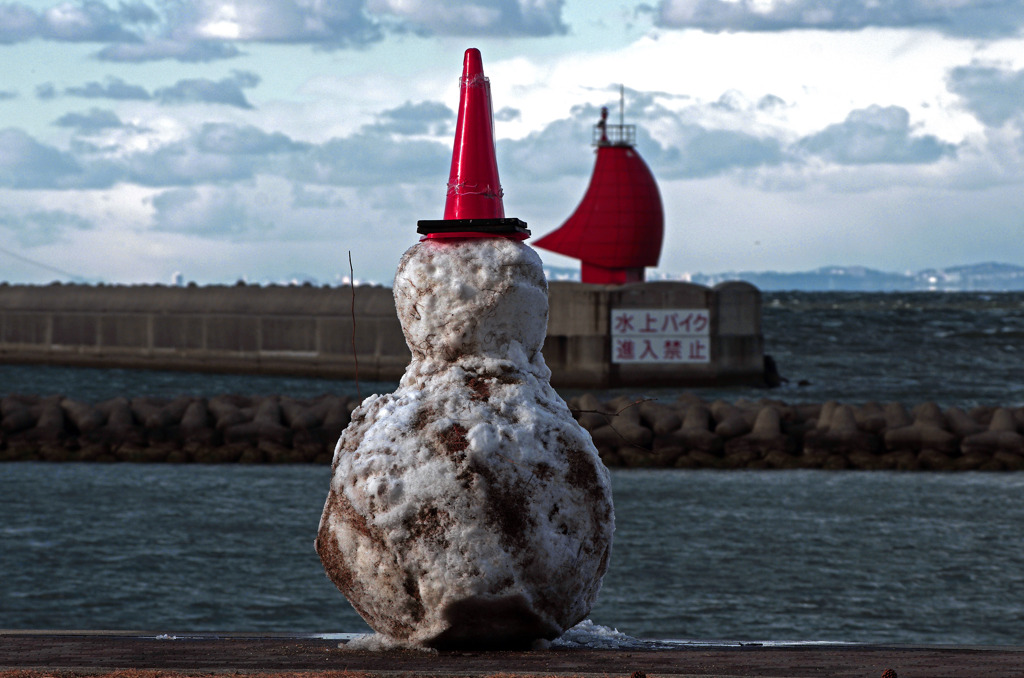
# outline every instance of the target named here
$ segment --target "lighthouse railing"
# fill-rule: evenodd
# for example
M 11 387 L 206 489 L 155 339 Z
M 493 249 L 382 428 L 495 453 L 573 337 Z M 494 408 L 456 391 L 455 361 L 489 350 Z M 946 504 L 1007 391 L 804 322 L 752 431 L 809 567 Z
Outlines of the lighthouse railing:
M 607 145 L 635 146 L 636 142 L 636 125 L 600 124 L 594 126 L 592 143 L 596 146 Z

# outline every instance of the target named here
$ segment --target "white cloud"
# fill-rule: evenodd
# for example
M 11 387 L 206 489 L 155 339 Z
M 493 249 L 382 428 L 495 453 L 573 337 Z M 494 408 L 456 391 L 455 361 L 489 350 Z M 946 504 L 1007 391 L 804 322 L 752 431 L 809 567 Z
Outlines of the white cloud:
M 300 141 L 283 132 L 268 132 L 252 124 L 232 122 L 201 123 L 172 135 L 137 127 L 131 137 L 110 140 L 123 148 L 75 146 L 70 153 L 49 148 L 56 170 L 52 176 L 75 175 L 81 185 L 110 185 L 115 181 L 128 181 L 147 186 L 186 186 L 249 180 L 257 176 L 277 176 L 305 183 L 344 186 L 411 184 L 447 176 L 453 110 L 438 101 L 408 102 L 382 110 L 370 121 L 349 133 L 315 141 Z M 837 164 L 892 163 L 931 163 L 954 152 L 954 145 L 930 134 L 901 106 L 872 104 L 845 114 L 847 119 L 798 134 L 786 120 L 796 106 L 771 93 L 750 97 L 730 89 L 710 101 L 658 91 L 646 92 L 630 89 L 626 101 L 627 120 L 638 125 L 638 146 L 657 175 L 666 179 L 702 177 L 805 163 L 811 157 Z M 599 115 L 598 104 L 575 105 L 569 113 L 520 138 L 498 138 L 499 160 L 504 178 L 533 179 L 584 175 L 590 171 L 589 147 L 592 127 Z M 241 89 L 258 84 L 256 75 L 238 71 L 221 81 L 190 79 L 153 91 L 158 102 L 190 101 L 232 103 L 237 109 L 252 110 Z M 57 123 L 84 133 L 115 127 L 121 119 L 113 111 L 93 111 L 88 114 L 68 114 Z M 81 91 L 103 94 L 124 82 L 111 82 L 106 88 L 94 82 Z M 589 96 L 599 101 L 613 93 L 609 89 Z M 36 142 L 40 154 L 45 146 Z
M 48 245 L 63 241 L 66 231 L 74 229 L 83 230 L 92 229 L 95 225 L 90 221 L 74 213 L 60 210 L 37 210 L 20 213 L 0 213 L 0 227 L 5 227 L 14 233 L 16 242 L 25 248 L 33 248 L 43 245 Z
M 956 147 L 932 135 L 917 133 L 908 112 L 900 107 L 874 105 L 850 112 L 844 122 L 833 124 L 800 137 L 781 126 L 764 124 L 758 117 L 783 105 L 777 97 L 769 99 L 771 105 L 750 102 L 733 92 L 709 103 L 688 101 L 674 111 L 665 106 L 666 98 L 662 93 L 629 92 L 626 118 L 637 126 L 637 144 L 650 168 L 662 179 L 697 178 L 783 165 L 802 166 L 815 156 L 832 164 L 902 164 L 931 163 L 955 153 Z M 563 149 L 574 146 L 582 150 L 590 142 L 592 124 L 600 117 L 596 106 L 575 107 L 571 118 L 552 122 L 542 130 L 517 140 L 499 141 L 500 159 L 514 177 L 553 178 L 590 172 L 590 162 L 583 153 L 567 154 Z
M 134 23 L 140 16 L 135 5 L 127 14 L 110 9 L 106 4 L 95 0 L 85 0 L 79 3 L 65 2 L 45 10 L 41 16 L 40 36 L 57 40 L 99 42 L 133 42 L 139 40 L 138 35 L 124 28 L 123 23 Z
M 145 87 L 128 83 L 118 77 L 108 77 L 106 83 L 92 81 L 80 86 L 68 86 L 62 91 L 66 95 L 87 98 L 102 98 L 124 101 L 144 101 L 155 100 L 164 105 L 175 105 L 205 103 L 222 104 L 244 109 L 254 109 L 242 90 L 256 87 L 260 82 L 260 77 L 253 72 L 236 70 L 230 76 L 217 81 L 203 78 L 180 79 L 172 85 L 156 88 L 151 95 Z M 36 96 L 41 99 L 53 99 L 59 94 L 53 83 L 45 83 L 37 87 Z
M 93 81 L 81 86 L 71 86 L 64 89 L 64 94 L 86 98 L 107 98 L 115 100 L 148 100 L 152 98 L 146 88 L 139 85 L 130 84 L 119 78 L 110 76 L 105 83 Z
M 57 91 L 55 87 L 52 83 L 42 83 L 37 86 L 35 92 L 37 98 L 43 100 L 52 99 L 57 96 Z
M 96 57 L 102 61 L 115 62 L 138 63 L 170 59 L 185 63 L 199 63 L 239 57 L 243 52 L 235 45 L 214 41 L 183 40 L 163 37 L 156 37 L 137 43 L 121 43 L 108 45 L 97 52 Z
M 249 180 L 255 176 L 257 165 L 253 159 L 248 157 L 204 152 L 194 144 L 194 138 L 161 146 L 155 149 L 130 154 L 117 164 L 123 165 L 123 176 L 129 181 L 144 186 L 160 187 L 173 186 L 191 186 L 212 183 L 220 183 Z
M 461 35 L 543 36 L 566 33 L 567 28 L 562 19 L 563 0 L 452 0 L 444 3 L 427 0 L 368 0 L 367 7 L 372 14 L 398 19 L 409 24 L 413 28 L 444 35 Z
M 301 42 L 336 47 L 364 44 L 381 39 L 380 31 L 364 10 L 364 0 L 336 0 L 332 2 L 322 2 L 314 0 L 236 0 L 230 3 L 217 0 L 200 0 L 181 8 L 174 17 L 169 33 L 180 39 L 207 39 L 276 42 Z
M 56 148 L 40 143 L 21 130 L 9 128 L 0 131 L 0 186 L 26 189 L 57 187 L 75 182 L 82 175 L 82 168 L 71 155 Z
M 384 111 L 379 114 L 379 122 L 369 127 L 380 132 L 407 135 L 422 135 L 441 136 L 448 135 L 454 124 L 456 115 L 450 108 L 440 102 L 426 101 L 415 103 L 408 101 L 402 106 Z
M 22 3 L 0 3 L 0 43 L 12 43 L 19 42 L 33 38 L 39 33 L 40 19 L 36 12 Z
M 348 206 L 347 201 L 339 195 L 340 191 L 330 187 L 326 188 L 317 188 L 294 182 L 292 186 L 292 196 L 291 207 L 295 209 L 307 209 L 326 210 L 343 209 Z
M 205 123 L 195 134 L 192 142 L 196 148 L 202 152 L 227 156 L 270 156 L 283 153 L 302 152 L 308 149 L 310 145 L 297 142 L 280 132 L 268 133 L 252 125 L 236 125 L 228 123 Z
M 124 124 L 116 114 L 112 111 L 93 108 L 87 113 L 70 112 L 57 119 L 54 124 L 58 126 L 74 128 L 81 134 L 87 134 L 107 129 L 124 127 Z
M 198 188 L 190 187 L 169 190 L 154 196 L 151 201 L 154 209 L 153 229 L 157 231 L 193 235 L 205 239 L 253 240 L 262 238 L 264 233 L 271 231 L 273 227 L 262 214 L 254 213 L 252 205 L 239 196 L 235 190 L 211 187 Z
M 155 23 L 158 18 L 155 12 L 143 3 L 121 3 L 117 10 L 98 0 L 82 0 L 78 2 L 62 2 L 39 12 L 24 4 L 15 2 L 0 4 L 0 43 L 15 43 L 37 38 L 69 42 L 107 42 L 111 43 L 136 42 L 141 39 L 134 27 Z
M 109 187 L 120 181 L 155 187 L 186 186 L 251 180 L 258 175 L 278 176 L 313 184 L 363 186 L 410 183 L 446 175 L 451 152 L 448 143 L 390 133 L 393 122 L 386 115 L 383 130 L 371 125 L 346 137 L 335 137 L 316 144 L 297 141 L 280 132 L 266 132 L 254 126 L 223 122 L 200 124 L 196 129 L 165 129 L 154 119 L 154 128 L 123 123 L 114 112 L 94 109 L 88 113 L 67 113 L 56 123 L 87 137 L 104 130 L 117 130 L 119 134 L 89 143 L 73 143 L 68 151 L 40 142 L 16 127 L 0 131 L 0 186 L 21 188 L 90 187 Z M 433 110 L 427 117 L 435 121 L 439 113 Z
M 666 237 L 660 269 L 671 271 L 708 272 L 747 270 L 810 270 L 826 264 L 865 265 L 887 271 L 913 270 L 989 260 L 1018 261 L 1024 258 L 1024 241 L 1013 235 L 1020 230 L 1019 210 L 1024 209 L 1024 197 L 1017 187 L 1004 186 L 973 191 L 938 186 L 933 183 L 897 183 L 907 175 L 902 169 L 893 173 L 882 172 L 891 182 L 865 181 L 860 191 L 840 191 L 824 180 L 802 185 L 800 191 L 764 191 L 755 183 L 738 183 L 725 176 L 695 181 L 661 182 L 666 215 Z M 866 167 L 842 168 L 842 173 L 877 174 L 879 170 Z
M 626 83 L 626 123 L 637 124 L 639 150 L 659 181 L 669 224 L 662 270 L 812 268 L 827 263 L 860 263 L 879 268 L 955 263 L 934 260 L 956 250 L 953 235 L 928 233 L 929 225 L 960 235 L 958 223 L 985 224 L 969 250 L 991 260 L 1015 252 L 1011 210 L 1020 215 L 1024 165 L 1021 40 L 950 37 L 981 34 L 976 28 L 938 29 L 882 22 L 886 2 L 876 10 L 851 4 L 842 11 L 876 20 L 875 26 L 851 31 L 819 18 L 816 30 L 655 29 L 609 45 L 560 29 L 565 17 L 585 16 L 592 4 L 564 14 L 562 1 L 474 0 L 438 17 L 417 2 L 355 2 L 326 5 L 282 1 L 258 3 L 160 3 L 158 21 L 147 20 L 146 5 L 107 5 L 125 31 L 139 40 L 66 46 L 82 63 L 40 59 L 42 12 L 0 3 L 0 35 L 11 55 L 32 54 L 33 62 L 6 62 L 21 75 L 2 87 L 13 96 L 0 99 L 12 127 L 0 133 L 0 193 L 7 221 L 0 226 L 14 244 L 16 220 L 58 208 L 93 225 L 83 229 L 55 218 L 41 230 L 31 255 L 70 271 L 122 280 L 165 280 L 174 269 L 202 282 L 306 273 L 325 281 L 346 268 L 345 250 L 352 249 L 358 276 L 387 282 L 402 251 L 415 240 L 415 220 L 439 217 L 443 208 L 466 27 L 478 23 L 472 42 L 481 48 L 492 87 L 506 213 L 525 219 L 539 236 L 565 220 L 584 193 L 593 163 L 591 132 L 603 104 L 617 123 L 619 82 Z M 100 36 L 110 14 L 93 9 L 92 29 L 83 24 L 75 34 Z M 775 2 L 760 3 L 779 27 L 787 10 Z M 79 268 L 62 248 L 92 253 L 94 260 Z M 498 34 L 506 29 L 545 37 L 518 42 Z M 529 12 L 549 23 L 545 30 L 527 27 Z M 967 14 L 949 5 L 950 21 L 966 21 Z M 910 18 L 923 5 L 910 1 L 902 11 Z
M 582 176 L 589 174 L 593 160 L 588 148 L 590 144 L 592 121 L 581 117 L 554 120 L 538 132 L 534 132 L 521 139 L 498 140 L 497 149 L 500 177 L 507 178 L 553 179 L 564 176 Z M 574 147 L 578 149 L 576 153 L 566 151 Z
M 237 43 L 304 44 L 329 50 L 362 47 L 383 41 L 388 35 L 414 33 L 444 36 L 549 36 L 565 34 L 568 29 L 562 18 L 563 0 L 455 0 L 445 3 L 426 0 L 208 0 L 159 2 L 155 7 L 144 2 L 120 3 L 116 8 L 100 0 L 82 0 L 78 2 L 61 2 L 39 11 L 20 3 L 0 3 L 0 43 L 16 43 L 38 38 L 57 41 L 102 43 L 95 56 L 103 61 L 138 63 L 169 59 L 187 63 L 199 63 L 239 57 L 243 54 Z
M 997 127 L 1016 117 L 1024 123 L 1024 70 L 1015 70 L 998 65 L 983 64 L 975 62 L 967 66 L 961 66 L 951 69 L 948 80 L 950 90 L 962 97 L 967 108 L 985 125 Z
M 910 115 L 905 109 L 895 106 L 882 107 L 876 105 L 868 108 L 852 111 L 842 123 L 830 125 L 821 131 L 802 139 L 798 146 L 800 150 L 839 164 L 916 163 L 931 163 L 954 153 L 956 148 L 932 135 L 915 136 L 911 134 Z
M 288 175 L 297 180 L 310 183 L 354 186 L 391 185 L 416 182 L 446 176 L 451 154 L 450 148 L 436 142 L 420 140 L 395 141 L 386 136 L 370 133 L 358 133 L 344 138 L 334 138 L 312 147 L 307 154 L 294 158 Z
M 841 0 L 662 0 L 657 11 L 657 21 L 661 26 L 676 28 L 697 28 L 709 31 L 782 31 L 796 29 L 817 29 L 851 31 L 869 27 L 926 28 L 961 37 L 998 37 L 1019 35 L 1024 24 L 1024 7 L 1016 0 Z
M 680 177 L 698 177 L 711 176 L 736 169 L 742 169 L 776 165 L 784 160 L 784 152 L 779 140 L 769 137 L 760 137 L 745 133 L 727 130 L 706 129 L 694 126 L 690 128 L 685 144 L 680 149 L 671 149 L 655 165 L 660 174 L 669 178 Z
M 216 81 L 203 78 L 197 78 L 180 80 L 172 86 L 155 89 L 153 97 L 163 104 L 211 103 L 227 105 L 245 109 L 254 108 L 245 96 L 243 89 L 255 87 L 259 82 L 259 76 L 253 73 L 244 71 L 235 71 L 232 77 Z

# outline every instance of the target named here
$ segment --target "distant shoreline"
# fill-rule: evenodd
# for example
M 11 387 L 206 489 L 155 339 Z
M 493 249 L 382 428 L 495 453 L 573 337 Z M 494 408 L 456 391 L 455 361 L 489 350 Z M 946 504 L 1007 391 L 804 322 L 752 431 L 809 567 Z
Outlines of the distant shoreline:
M 683 274 L 650 272 L 647 281 L 663 280 L 680 280 L 708 286 L 712 286 L 728 281 L 743 281 L 758 287 L 763 293 L 782 292 L 976 292 L 984 293 L 1024 292 L 1024 267 L 1009 263 L 987 262 L 975 264 L 925 269 L 914 272 L 888 272 L 863 266 L 845 265 L 824 266 L 813 270 L 793 272 L 767 271 L 734 271 L 708 274 L 702 273 L 689 273 Z M 552 280 L 579 280 L 579 271 L 566 268 L 545 267 Z

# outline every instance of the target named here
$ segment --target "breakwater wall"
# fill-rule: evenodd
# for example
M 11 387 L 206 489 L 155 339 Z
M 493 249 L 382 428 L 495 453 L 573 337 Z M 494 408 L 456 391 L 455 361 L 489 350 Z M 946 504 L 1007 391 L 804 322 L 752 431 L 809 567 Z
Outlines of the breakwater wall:
M 621 397 L 606 402 L 586 393 L 568 400 L 573 415 L 591 434 L 603 461 L 610 467 L 640 467 L 742 469 L 982 470 L 989 471 L 1024 471 L 1024 408 L 976 407 L 967 412 L 927 402 L 908 409 L 900 403 L 851 405 L 834 402 L 793 405 L 770 399 L 706 402 L 690 394 L 670 403 Z M 181 397 L 176 399 L 118 398 L 93 404 L 56 397 L 9 395 L 0 400 L 0 461 L 28 460 L 229 463 L 330 463 L 335 443 L 357 403 L 354 399 L 329 395 L 303 401 L 279 396 L 252 397 L 228 394 L 211 398 Z
M 371 286 L 337 287 L 236 285 L 203 287 L 50 285 L 46 286 L 13 286 L 0 283 L 0 362 L 298 375 L 378 381 L 398 381 L 411 357 L 398 321 L 391 288 Z M 713 288 L 679 282 L 657 282 L 623 286 L 605 286 L 552 281 L 548 334 L 543 350 L 555 386 L 598 388 L 639 385 L 763 384 L 764 366 L 760 292 L 752 286 L 741 282 L 724 283 Z M 666 326 L 687 320 L 683 315 L 665 315 L 678 308 L 699 320 L 700 333 L 680 339 L 661 332 Z M 620 339 L 620 351 L 615 352 L 613 313 L 645 309 L 630 321 L 637 334 Z M 635 342 L 635 361 L 619 362 L 625 342 Z M 654 349 L 670 361 L 643 362 L 644 350 Z M 650 315 L 649 309 L 668 309 Z
M 335 288 L 242 285 L 208 287 L 51 285 L 47 286 L 0 286 L 0 361 L 102 367 L 149 368 L 355 378 L 357 365 L 361 380 L 396 381 L 410 360 L 389 288 L 367 286 Z

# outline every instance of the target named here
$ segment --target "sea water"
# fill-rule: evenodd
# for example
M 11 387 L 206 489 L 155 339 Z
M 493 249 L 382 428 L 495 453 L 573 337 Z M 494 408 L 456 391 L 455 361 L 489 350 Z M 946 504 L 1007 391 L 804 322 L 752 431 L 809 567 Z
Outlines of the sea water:
M 614 553 L 592 621 L 640 638 L 1004 644 L 1024 644 L 1024 474 L 785 471 L 781 472 L 617 470 L 612 472 L 617 521 Z M 128 628 L 161 632 L 215 630 L 362 632 L 367 628 L 324 575 L 311 545 L 330 476 L 327 467 L 164 466 L 10 463 L 0 466 L 0 628 Z M 764 344 L 790 383 L 772 391 L 750 388 L 697 390 L 703 398 L 773 397 L 792 402 L 938 402 L 941 406 L 1024 405 L 1024 293 L 968 294 L 773 293 L 764 295 Z M 57 393 L 92 402 L 114 397 L 276 393 L 301 398 L 327 393 L 359 395 L 392 390 L 394 385 L 332 380 L 0 365 L 0 393 Z M 684 389 L 657 389 L 641 395 L 672 400 Z
M 1019 534 L 1024 523 L 1024 474 L 957 474 L 795 471 L 781 472 L 616 470 L 611 473 L 618 521 L 612 560 L 592 622 L 635 637 L 690 640 L 1006 644 L 1024 644 L 1024 551 Z M 161 634 L 207 631 L 367 632 L 367 627 L 327 579 L 312 546 L 330 472 L 322 466 L 52 464 L 28 462 L 0 465 L 0 629 L 129 629 Z

